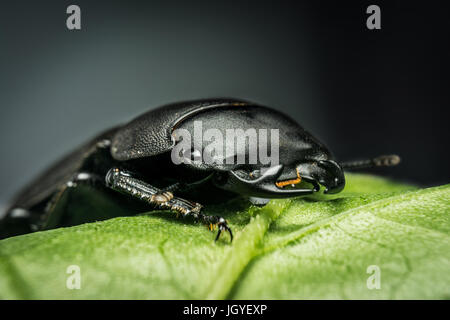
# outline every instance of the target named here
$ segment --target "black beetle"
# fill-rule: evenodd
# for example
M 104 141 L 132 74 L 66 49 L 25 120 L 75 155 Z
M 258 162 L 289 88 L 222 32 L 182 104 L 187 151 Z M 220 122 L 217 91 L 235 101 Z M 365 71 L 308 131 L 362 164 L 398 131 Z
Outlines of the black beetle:
M 248 197 L 256 204 L 266 204 L 268 199 L 310 195 L 324 187 L 324 193 L 338 193 L 345 187 L 344 169 L 397 165 L 399 156 L 382 156 L 371 160 L 337 163 L 328 148 L 289 117 L 275 110 L 242 100 L 230 99 L 208 99 L 172 104 L 149 111 L 126 124 L 106 131 L 68 155 L 44 173 L 20 193 L 1 221 L 0 238 L 41 230 L 74 224 L 66 212 L 68 200 L 67 191 L 77 186 L 87 185 L 102 189 L 117 198 L 121 194 L 129 210 L 133 203 L 150 204 L 156 209 L 173 211 L 184 216 L 191 216 L 212 228 L 218 227 L 217 240 L 223 230 L 228 231 L 232 240 L 232 233 L 223 217 L 204 215 L 199 203 L 175 197 L 174 193 L 181 194 L 197 189 L 205 185 Z M 213 128 L 223 134 L 229 128 L 248 129 L 278 129 L 278 164 L 269 166 L 261 163 L 241 163 L 237 161 L 216 161 L 210 164 L 195 159 L 205 151 L 194 149 L 199 142 L 194 131 L 196 121 L 202 122 L 204 129 Z M 176 151 L 185 161 L 177 166 L 173 161 L 173 151 L 183 140 L 176 136 L 177 129 L 194 135 L 193 148 Z M 249 139 L 241 139 L 237 144 L 246 156 L 250 156 Z M 299 188 L 301 180 L 310 183 L 310 188 Z M 232 159 L 236 160 L 238 153 L 232 153 Z M 95 217 L 88 217 L 86 221 L 95 220 Z M 149 211 L 140 206 L 139 211 Z

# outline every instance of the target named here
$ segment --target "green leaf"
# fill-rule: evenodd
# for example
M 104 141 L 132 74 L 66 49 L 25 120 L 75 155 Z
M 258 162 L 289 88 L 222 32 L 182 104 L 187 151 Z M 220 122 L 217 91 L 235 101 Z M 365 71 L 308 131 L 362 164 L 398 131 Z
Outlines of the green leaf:
M 244 200 L 233 200 L 223 205 L 206 207 L 206 213 L 225 216 L 236 234 L 235 239 L 230 246 L 227 236 L 214 244 L 215 234 L 196 224 L 178 220 L 170 212 L 153 212 L 132 217 L 121 217 L 99 222 L 19 236 L 0 241 L 0 298 L 55 299 L 321 299 L 450 299 L 450 238 L 450 185 L 421 189 L 368 175 L 348 175 L 346 191 L 337 195 L 272 201 L 264 208 L 251 207 Z M 70 265 L 80 266 L 81 289 L 69 290 L 65 284 L 69 276 L 66 272 Z M 369 289 L 367 284 L 379 275 L 380 289 Z M 380 273 L 374 274 L 368 266 L 374 266 Z

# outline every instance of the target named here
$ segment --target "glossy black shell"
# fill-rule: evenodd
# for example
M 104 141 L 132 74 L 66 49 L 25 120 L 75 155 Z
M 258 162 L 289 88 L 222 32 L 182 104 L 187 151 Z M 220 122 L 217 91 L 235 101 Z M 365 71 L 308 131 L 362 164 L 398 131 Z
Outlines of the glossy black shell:
M 109 167 L 136 161 L 146 164 L 150 160 L 154 165 L 160 161 L 170 162 L 170 157 L 160 156 L 170 151 L 176 142 L 172 134 L 175 128 L 185 128 L 189 131 L 194 121 L 202 120 L 206 129 L 212 127 L 222 130 L 239 127 L 243 129 L 250 128 L 280 128 L 280 162 L 284 164 L 293 163 L 310 158 L 319 159 L 332 158 L 326 147 L 289 117 L 275 110 L 242 100 L 230 99 L 210 99 L 171 104 L 160 107 L 145 113 L 124 125 L 115 127 L 108 130 L 89 141 L 58 161 L 35 179 L 19 193 L 11 204 L 10 209 L 18 207 L 28 209 L 40 205 L 45 206 L 47 200 L 65 185 L 78 172 L 92 172 L 104 177 Z M 234 166 L 217 166 L 207 168 L 211 170 L 232 170 Z M 111 143 L 109 147 L 98 147 L 105 141 Z M 183 179 L 183 170 L 177 170 L 178 178 Z M 169 168 L 172 163 L 165 163 L 159 167 Z M 166 176 L 169 172 L 158 172 Z M 151 180 L 152 176 L 146 177 Z
M 283 164 L 293 164 L 299 161 L 311 159 L 318 160 L 332 158 L 331 154 L 323 144 L 292 119 L 286 115 L 273 109 L 241 100 L 227 99 L 216 99 L 212 100 L 203 100 L 167 105 L 150 111 L 136 118 L 119 129 L 113 137 L 111 145 L 111 153 L 113 158 L 120 161 L 150 157 L 170 151 L 178 140 L 173 134 L 175 129 L 187 129 L 194 138 L 193 126 L 196 121 L 201 121 L 204 132 L 209 129 L 219 129 L 225 138 L 227 129 L 267 129 L 270 133 L 271 129 L 279 129 L 279 161 Z M 236 165 L 215 164 L 210 166 L 200 165 L 192 165 L 199 169 L 233 170 Z M 248 150 L 248 140 L 245 140 L 246 150 Z M 267 148 L 270 150 L 270 140 Z

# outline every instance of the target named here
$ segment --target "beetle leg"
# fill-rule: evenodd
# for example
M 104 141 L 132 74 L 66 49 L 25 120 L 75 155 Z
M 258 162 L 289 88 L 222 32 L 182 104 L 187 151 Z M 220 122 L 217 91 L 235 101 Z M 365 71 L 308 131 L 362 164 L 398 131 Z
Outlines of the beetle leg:
M 95 187 L 96 186 L 104 186 L 104 181 L 99 175 L 90 173 L 88 172 L 79 172 L 75 174 L 74 174 L 71 180 L 70 180 L 66 183 L 67 187 L 76 187 L 78 183 L 79 184 L 87 185 Z
M 153 205 L 158 209 L 175 211 L 184 215 L 199 211 L 202 207 L 200 204 L 179 198 L 175 198 L 171 191 L 162 190 L 151 185 L 134 177 L 129 172 L 116 168 L 114 168 L 109 170 L 106 176 L 106 185 L 112 189 L 132 196 Z
M 215 240 L 216 241 L 218 240 L 220 236 L 222 231 L 227 231 L 230 235 L 230 243 L 233 239 L 233 235 L 231 229 L 229 228 L 227 223 L 225 219 L 221 217 L 219 217 L 218 228 L 218 232 L 216 237 Z
M 24 208 L 17 207 L 9 210 L 6 214 L 0 221 L 0 239 L 2 239 L 10 237 L 27 233 L 32 232 L 37 230 L 31 222 L 39 219 L 39 214 Z
M 167 192 L 171 192 L 171 193 L 180 191 L 181 190 L 185 190 L 187 184 L 178 182 L 164 188 L 164 191 Z
M 67 196 L 66 191 L 70 188 L 74 188 L 78 185 L 86 185 L 94 187 L 99 186 L 104 187 L 104 182 L 99 175 L 94 174 L 87 172 L 78 172 L 73 175 L 71 179 L 61 186 L 59 188 L 53 195 L 46 205 L 44 211 L 43 215 L 41 216 L 37 226 L 33 226 L 33 228 L 38 229 L 44 229 L 44 230 L 53 228 L 57 226 L 61 219 L 61 217 L 64 213 L 64 209 L 67 204 Z M 61 209 L 57 209 L 58 206 Z
M 58 187 L 53 194 L 46 199 L 43 208 L 38 204 L 39 208 L 34 207 L 28 208 L 16 207 L 12 207 L 0 221 L 0 239 L 3 238 L 35 231 L 49 229 L 56 227 L 60 221 L 67 203 L 67 196 L 66 191 L 70 188 L 75 187 L 79 184 L 87 184 L 93 186 L 104 185 L 102 179 L 97 175 L 86 172 L 78 172 L 72 176 L 70 180 Z
M 216 216 L 211 216 L 201 213 L 202 207 L 199 203 L 194 202 L 180 198 L 174 196 L 172 192 L 159 189 L 148 184 L 134 177 L 128 172 L 117 168 L 114 168 L 109 170 L 106 176 L 106 185 L 112 189 L 120 192 L 128 194 L 152 205 L 157 209 L 173 211 L 184 216 L 191 216 L 197 221 L 199 221 L 207 225 L 218 225 L 219 231 L 216 240 L 218 239 L 222 231 L 228 231 L 232 240 L 233 236 L 231 230 L 224 218 Z
M 219 239 L 222 232 L 223 231 L 225 231 L 229 233 L 230 237 L 230 242 L 232 242 L 233 238 L 233 234 L 231 229 L 229 227 L 227 222 L 223 217 L 217 216 L 213 216 L 205 215 L 201 213 L 198 213 L 195 218 L 198 221 L 200 221 L 208 226 L 209 230 L 212 231 L 216 225 L 218 228 L 218 232 L 216 236 L 215 241 Z
M 186 192 L 194 189 L 202 185 L 208 181 L 212 178 L 214 174 L 211 174 L 201 180 L 190 183 L 178 182 L 163 189 L 164 191 L 168 191 L 173 193 L 176 192 Z

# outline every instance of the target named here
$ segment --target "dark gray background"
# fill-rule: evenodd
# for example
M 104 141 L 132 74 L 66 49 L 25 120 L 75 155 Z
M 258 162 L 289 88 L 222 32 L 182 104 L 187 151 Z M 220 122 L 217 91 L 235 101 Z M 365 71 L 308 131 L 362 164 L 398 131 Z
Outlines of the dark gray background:
M 220 96 L 243 98 L 271 106 L 289 114 L 326 143 L 339 159 L 346 160 L 388 153 L 399 153 L 404 160 L 400 167 L 381 170 L 375 173 L 428 186 L 449 182 L 448 147 L 449 65 L 449 21 L 444 2 L 365 2 L 310 1 L 301 3 L 282 1 L 212 1 L 204 2 L 178 1 L 149 2 L 139 1 L 13 1 L 2 4 L 0 12 L 0 144 L 2 149 L 0 164 L 0 203 L 4 203 L 25 183 L 60 156 L 104 128 L 126 121 L 150 108 L 180 100 Z M 366 28 L 366 7 L 373 3 L 380 5 L 382 12 L 382 30 L 371 31 Z M 82 11 L 82 31 L 66 30 L 66 9 L 69 4 L 78 4 Z

